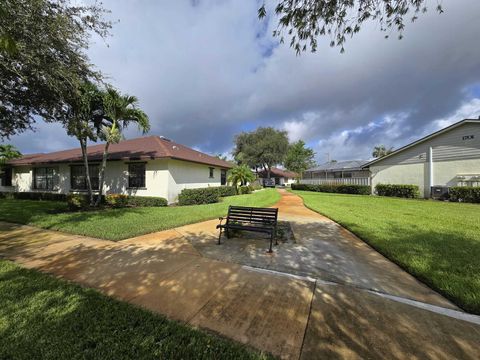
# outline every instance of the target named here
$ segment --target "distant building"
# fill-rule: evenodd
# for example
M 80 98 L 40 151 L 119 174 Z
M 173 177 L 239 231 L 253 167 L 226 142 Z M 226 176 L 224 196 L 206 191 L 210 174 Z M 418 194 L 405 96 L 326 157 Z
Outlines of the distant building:
M 302 183 L 325 184 L 348 184 L 369 185 L 369 180 L 370 174 L 368 169 L 364 169 L 363 166 L 367 161 L 363 160 L 351 160 L 349 161 L 328 162 L 307 170 L 303 173 Z
M 284 170 L 277 168 L 272 168 L 271 170 L 271 174 L 270 178 L 274 180 L 276 186 L 277 185 L 284 186 L 288 186 L 292 184 L 294 182 L 297 175 L 296 173 L 285 170 Z M 259 172 L 258 171 L 259 180 L 260 178 L 262 185 L 263 183 L 263 179 L 267 179 L 268 177 L 268 172 L 264 170 Z

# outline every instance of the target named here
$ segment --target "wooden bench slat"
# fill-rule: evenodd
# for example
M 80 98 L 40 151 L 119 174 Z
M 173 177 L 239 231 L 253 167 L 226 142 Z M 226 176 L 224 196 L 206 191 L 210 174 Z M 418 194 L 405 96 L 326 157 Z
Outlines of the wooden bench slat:
M 237 206 L 230 205 L 228 211 L 227 220 L 225 224 L 220 224 L 216 227 L 220 229 L 220 232 L 218 242 L 220 244 L 221 233 L 223 228 L 227 233 L 228 238 L 228 229 L 250 231 L 266 233 L 270 234 L 270 245 L 269 252 L 272 252 L 272 248 L 273 238 L 276 237 L 276 232 L 278 213 L 278 208 L 261 208 Z

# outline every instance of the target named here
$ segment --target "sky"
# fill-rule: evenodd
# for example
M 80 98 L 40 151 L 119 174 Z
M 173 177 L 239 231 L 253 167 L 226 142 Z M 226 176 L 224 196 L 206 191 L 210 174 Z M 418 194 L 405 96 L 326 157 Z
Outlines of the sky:
M 138 97 L 142 108 L 149 116 L 151 124 L 150 135 L 163 135 L 175 141 L 212 154 L 227 154 L 231 151 L 235 134 L 262 126 L 270 126 L 287 131 L 291 141 L 302 139 L 315 151 L 317 162 L 322 163 L 328 158 L 337 160 L 370 159 L 373 146 L 381 144 L 396 148 L 464 118 L 478 118 L 480 114 L 480 49 L 478 45 L 480 4 L 479 0 L 443 0 L 444 14 L 435 12 L 436 0 L 426 0 L 431 9 L 412 24 L 408 24 L 402 40 L 398 40 L 394 32 L 387 40 L 376 24 L 368 24 L 352 39 L 348 40 L 343 54 L 336 48 L 329 48 L 330 38 L 320 38 L 317 53 L 304 53 L 299 56 L 286 44 L 281 44 L 271 35 L 277 24 L 274 14 L 263 20 L 256 18 L 261 1 L 227 0 L 149 0 L 129 1 L 107 0 L 102 4 L 111 11 L 109 18 L 115 22 L 110 37 L 105 40 L 93 38 L 88 54 L 92 63 L 121 91 Z M 12 137 L 10 141 L 24 153 L 50 152 L 78 146 L 76 140 L 68 136 L 60 126 L 38 122 L 35 133 L 29 132 Z M 125 133 L 126 139 L 141 136 L 134 127 Z M 273 0 L 267 3 L 270 8 L 275 4 Z

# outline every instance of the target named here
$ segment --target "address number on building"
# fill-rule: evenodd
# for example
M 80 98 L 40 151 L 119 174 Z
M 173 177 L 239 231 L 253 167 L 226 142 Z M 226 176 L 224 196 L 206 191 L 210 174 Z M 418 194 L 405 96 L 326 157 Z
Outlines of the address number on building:
M 474 135 L 466 135 L 462 137 L 462 140 L 469 140 L 474 139 Z

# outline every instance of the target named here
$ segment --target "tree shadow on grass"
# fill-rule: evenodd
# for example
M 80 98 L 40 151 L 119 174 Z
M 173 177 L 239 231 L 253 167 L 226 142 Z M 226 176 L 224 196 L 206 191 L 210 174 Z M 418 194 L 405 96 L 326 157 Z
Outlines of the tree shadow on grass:
M 257 359 L 265 357 L 229 340 L 216 337 L 193 329 L 142 309 L 101 295 L 95 291 L 76 286 L 39 273 L 20 268 L 4 261 L 0 268 L 0 318 L 2 322 L 0 329 L 0 358 L 51 359 L 86 358 L 109 359 L 156 359 L 160 358 L 177 359 L 196 358 Z

